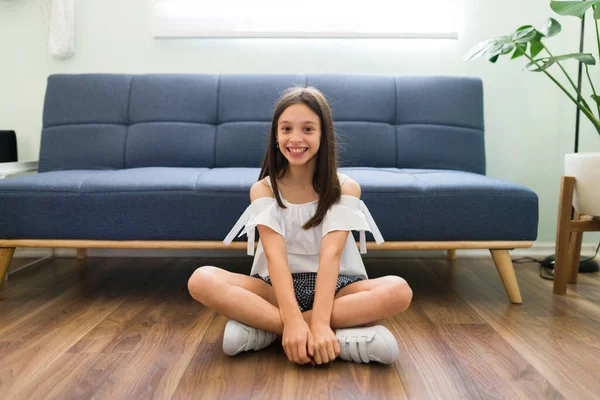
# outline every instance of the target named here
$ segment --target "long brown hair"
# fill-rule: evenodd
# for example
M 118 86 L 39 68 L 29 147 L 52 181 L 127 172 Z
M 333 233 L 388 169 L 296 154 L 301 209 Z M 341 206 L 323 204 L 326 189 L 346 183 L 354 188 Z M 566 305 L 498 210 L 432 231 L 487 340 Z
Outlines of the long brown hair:
M 320 225 L 328 209 L 341 199 L 341 189 L 337 173 L 337 156 L 335 135 L 332 114 L 325 96 L 317 89 L 313 87 L 294 87 L 285 91 L 278 101 L 274 110 L 266 154 L 262 163 L 259 180 L 269 176 L 275 199 L 280 207 L 285 208 L 279 193 L 276 179 L 283 178 L 289 167 L 289 163 L 277 147 L 277 141 L 278 121 L 281 115 L 289 106 L 302 103 L 309 107 L 319 117 L 321 128 L 320 148 L 316 156 L 316 165 L 312 180 L 313 188 L 319 196 L 317 211 L 313 217 L 304 224 L 303 229 L 307 229 Z

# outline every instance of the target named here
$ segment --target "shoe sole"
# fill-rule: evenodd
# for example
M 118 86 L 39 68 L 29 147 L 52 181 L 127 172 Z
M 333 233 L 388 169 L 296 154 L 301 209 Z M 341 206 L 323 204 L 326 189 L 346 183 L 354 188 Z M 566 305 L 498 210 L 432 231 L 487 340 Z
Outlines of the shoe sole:
M 229 320 L 226 325 L 223 337 L 224 337 L 223 345 L 223 349 L 224 353 L 230 356 L 234 356 L 238 354 L 243 350 L 239 349 L 232 348 L 235 344 L 235 340 L 228 341 L 229 343 L 226 342 L 225 338 L 236 338 L 237 329 L 239 328 L 239 324 L 233 320 Z
M 391 364 L 399 358 L 399 351 L 397 343 L 395 337 L 387 328 L 383 327 L 383 329 L 377 328 L 377 332 L 383 337 L 386 343 L 392 343 L 391 349 L 387 348 L 391 354 L 391 361 L 384 363 L 387 364 Z

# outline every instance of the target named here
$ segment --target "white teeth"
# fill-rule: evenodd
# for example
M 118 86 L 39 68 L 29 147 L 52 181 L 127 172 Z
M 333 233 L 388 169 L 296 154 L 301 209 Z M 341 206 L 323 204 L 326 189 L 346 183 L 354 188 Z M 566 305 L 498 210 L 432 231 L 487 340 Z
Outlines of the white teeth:
M 302 153 L 307 151 L 308 149 L 309 148 L 298 149 L 294 149 L 288 148 L 288 150 L 292 153 Z

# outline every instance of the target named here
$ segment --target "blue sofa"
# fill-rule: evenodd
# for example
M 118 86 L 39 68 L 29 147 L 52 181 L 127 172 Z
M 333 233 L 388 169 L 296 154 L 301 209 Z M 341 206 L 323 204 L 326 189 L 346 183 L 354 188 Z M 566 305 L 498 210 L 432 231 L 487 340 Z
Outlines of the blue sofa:
M 341 171 L 360 182 L 364 199 L 387 242 L 380 249 L 425 249 L 490 248 L 511 301 L 521 302 L 508 249 L 531 246 L 537 235 L 538 197 L 526 187 L 486 176 L 482 82 L 478 78 L 452 77 L 344 75 L 214 75 L 170 74 L 158 75 L 85 74 L 49 76 L 45 98 L 38 174 L 0 179 L 0 274 L 2 278 L 14 247 L 226 248 L 222 241 L 249 202 L 249 187 L 257 180 L 266 145 L 273 107 L 281 92 L 292 85 L 316 86 L 330 99 L 339 146 Z M 233 242 L 233 248 L 244 248 L 244 242 Z

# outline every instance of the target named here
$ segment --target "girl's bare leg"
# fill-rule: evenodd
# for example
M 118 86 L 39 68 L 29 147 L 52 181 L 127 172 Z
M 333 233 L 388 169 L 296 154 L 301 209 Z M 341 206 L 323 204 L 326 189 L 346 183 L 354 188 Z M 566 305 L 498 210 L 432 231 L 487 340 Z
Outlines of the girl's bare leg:
M 241 274 L 236 274 L 216 267 L 206 266 L 197 269 L 189 279 L 188 286 L 191 296 L 206 306 L 221 314 L 255 328 L 283 335 L 283 326 L 273 288 L 262 280 Z M 386 276 L 384 277 L 355 282 L 341 289 L 335 296 L 331 320 L 332 329 L 344 328 L 365 325 L 393 316 L 407 309 L 412 299 L 412 291 L 404 279 L 396 276 Z M 302 314 L 306 322 L 310 324 L 311 310 Z
M 281 337 L 283 333 L 283 327 L 274 291 L 272 287 L 262 280 L 247 275 L 232 273 L 222 269 L 210 266 L 206 266 L 197 269 L 190 278 L 188 282 L 188 288 L 192 297 L 209 308 L 229 318 L 258 329 L 275 333 Z
M 391 275 L 378 278 L 355 282 L 341 289 L 335 296 L 330 324 L 332 329 L 346 328 L 366 325 L 395 315 L 406 310 L 410 305 L 412 298 L 412 291 L 404 279 Z M 307 311 L 305 317 L 310 320 L 312 311 Z

